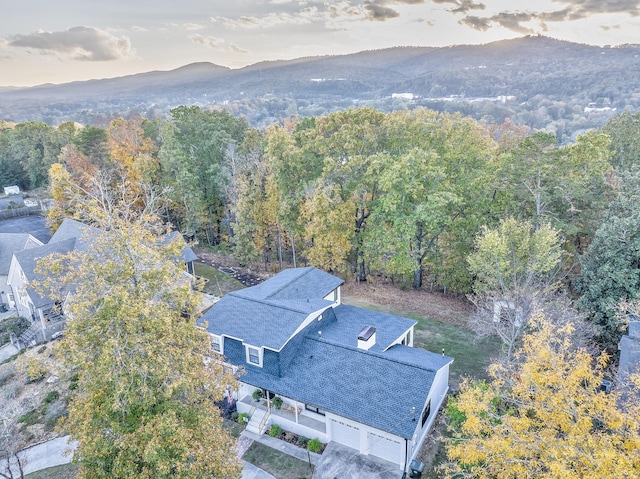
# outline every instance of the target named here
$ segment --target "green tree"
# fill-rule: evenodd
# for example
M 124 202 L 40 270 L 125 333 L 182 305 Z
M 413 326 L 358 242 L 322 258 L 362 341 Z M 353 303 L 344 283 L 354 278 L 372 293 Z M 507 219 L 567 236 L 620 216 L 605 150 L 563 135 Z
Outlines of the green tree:
M 592 320 L 604 328 L 600 341 L 603 346 L 615 351 L 620 338 L 622 325 L 616 315 L 618 302 L 635 300 L 640 290 L 640 232 L 637 227 L 640 222 L 640 214 L 638 207 L 640 200 L 640 170 L 632 169 L 629 171 L 620 173 L 618 177 L 616 196 L 607 209 L 604 219 L 593 240 L 581 260 L 581 275 L 576 282 L 576 288 L 580 296 L 578 304 L 589 316 Z
M 73 293 L 66 301 L 67 323 L 64 340 L 59 344 L 59 358 L 78 375 L 78 390 L 69 403 L 69 415 L 62 426 L 79 443 L 73 459 L 80 464 L 80 477 L 103 478 L 238 478 L 240 473 L 233 440 L 223 427 L 215 403 L 222 398 L 227 385 L 234 385 L 234 380 L 219 363 L 206 359 L 213 357 L 209 335 L 195 327 L 197 299 L 181 266 L 180 253 L 185 243 L 177 236 L 169 242 L 157 222 L 158 205 L 149 199 L 144 209 L 130 208 L 120 202 L 127 195 L 104 186 L 99 195 L 84 197 L 82 205 L 100 228 L 90 230 L 84 238 L 89 246 L 87 250 L 77 249 L 68 255 L 50 257 L 38 266 L 50 280 L 42 283 L 43 291 L 55 291 L 63 284 L 66 291 L 73 284 Z
M 307 253 L 312 261 L 323 261 L 318 266 L 327 266 L 327 258 L 337 269 L 356 273 L 359 280 L 364 281 L 367 276 L 367 259 L 363 242 L 373 204 L 378 194 L 377 176 L 371 160 L 377 154 L 383 151 L 384 140 L 383 123 L 386 115 L 371 108 L 360 108 L 330 114 L 315 121 L 313 131 L 314 137 L 308 146 L 316 156 L 324 159 L 321 174 L 310 189 L 305 207 L 307 223 L 306 236 L 312 242 Z M 343 247 L 350 242 L 352 248 Z M 313 163 L 310 170 L 315 171 Z M 340 244 L 338 248 L 331 247 Z
M 519 221 L 511 218 L 502 221 L 498 227 L 493 229 L 485 227 L 477 237 L 475 251 L 467 257 L 470 271 L 474 276 L 473 293 L 469 297 L 477 308 L 477 313 L 472 320 L 472 327 L 481 335 L 498 335 L 506 346 L 506 357 L 510 362 L 516 344 L 526 329 L 530 316 L 536 307 L 541 304 L 553 285 L 562 256 L 560 240 L 558 232 L 545 223 L 536 230 L 532 223 Z
M 609 120 L 602 130 L 606 134 L 611 138 L 611 146 L 612 156 L 611 163 L 616 170 L 627 170 L 640 165 L 640 112 L 632 113 L 626 110 Z
M 378 252 L 377 261 L 388 271 L 395 274 L 412 276 L 413 287 L 417 289 L 422 286 L 422 276 L 423 264 L 428 254 L 433 254 L 436 248 L 438 238 L 455 220 L 460 208 L 460 198 L 449 190 L 445 180 L 446 174 L 435 152 L 421 149 L 415 149 L 395 158 L 381 157 L 384 164 L 380 178 L 381 194 L 375 209 L 373 221 L 374 226 L 370 229 L 367 243 L 372 251 Z
M 624 400 L 615 389 L 608 394 L 600 390 L 608 357 L 604 355 L 595 358 L 583 349 L 575 347 L 572 337 L 573 327 L 571 323 L 560 328 L 536 313 L 531 322 L 532 332 L 526 336 L 513 364 L 505 365 L 495 364 L 490 369 L 490 382 L 464 382 L 456 399 L 450 399 L 446 411 L 451 421 L 452 438 L 447 447 L 449 463 L 443 467 L 445 477 L 490 479 L 515 478 L 604 478 L 637 477 L 640 473 L 640 458 L 637 453 L 640 447 L 640 406 L 632 400 Z
M 592 131 L 579 137 L 574 144 L 559 148 L 554 135 L 539 132 L 525 139 L 511 152 L 502 156 L 497 173 L 497 189 L 500 199 L 496 205 L 499 217 L 511 216 L 532 221 L 536 227 L 546 222 L 564 234 L 571 251 L 581 252 L 595 232 L 606 204 L 608 189 L 608 177 L 611 172 L 609 138 L 603 133 Z
M 464 266 L 464 256 L 473 247 L 472 239 L 488 209 L 491 198 L 492 172 L 496 145 L 474 121 L 455 115 L 439 114 L 429 110 L 420 110 L 396 112 L 387 116 L 384 127 L 384 155 L 378 155 L 376 161 L 380 163 L 370 175 L 380 179 L 379 190 L 372 217 L 375 231 L 368 235 L 368 244 L 374 249 L 370 254 L 378 260 L 378 264 L 387 264 L 392 274 L 410 274 L 414 287 L 421 287 L 425 273 L 430 274 L 432 281 L 455 291 L 468 290 L 469 276 Z
M 228 163 L 230 151 L 242 143 L 245 134 L 249 128 L 245 120 L 234 117 L 225 111 L 205 111 L 198 107 L 181 107 L 171 110 L 172 121 L 162 131 L 162 146 L 159 153 L 163 178 L 161 183 L 172 188 L 171 205 L 172 220 L 187 234 L 203 233 L 209 244 L 218 244 L 221 240 L 221 228 L 222 220 L 227 214 L 227 199 L 226 194 L 229 175 Z

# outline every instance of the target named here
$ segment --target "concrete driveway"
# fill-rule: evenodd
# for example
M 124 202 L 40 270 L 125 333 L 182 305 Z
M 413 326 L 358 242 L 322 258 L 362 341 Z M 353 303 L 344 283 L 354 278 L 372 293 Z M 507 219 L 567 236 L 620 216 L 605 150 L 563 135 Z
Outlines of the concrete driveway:
M 396 464 L 374 457 L 360 454 L 357 450 L 338 444 L 334 442 L 330 442 L 325 449 L 314 471 L 314 479 L 387 479 L 402 478 L 403 472 Z

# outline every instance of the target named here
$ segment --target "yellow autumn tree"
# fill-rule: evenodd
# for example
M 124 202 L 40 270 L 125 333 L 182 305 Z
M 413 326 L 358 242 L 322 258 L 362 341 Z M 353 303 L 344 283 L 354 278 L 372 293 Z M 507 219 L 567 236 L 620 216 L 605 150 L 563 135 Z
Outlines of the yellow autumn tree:
M 180 258 L 184 243 L 179 236 L 166 236 L 153 213 L 157 209 L 151 204 L 129 210 L 120 202 L 123 191 L 113 191 L 103 185 L 104 198 L 87 197 L 77 208 L 87 209 L 83 216 L 93 216 L 99 229 L 89 229 L 83 238 L 83 246 L 69 254 L 49 257 L 38 266 L 46 279 L 40 287 L 49 292 L 73 290 L 64 304 L 68 322 L 57 352 L 68 368 L 77 373 L 78 387 L 69 404 L 69 416 L 61 426 L 79 443 L 73 459 L 80 465 L 79 478 L 204 478 L 231 479 L 240 477 L 240 468 L 235 449 L 235 441 L 222 426 L 222 420 L 215 402 L 221 400 L 227 387 L 236 382 L 213 357 L 209 336 L 195 326 L 197 300 Z
M 447 447 L 449 463 L 442 467 L 447 478 L 565 478 L 627 478 L 640 477 L 640 405 L 635 401 L 625 399 L 614 389 L 608 393 L 602 390 L 603 371 L 608 359 L 605 354 L 595 359 L 584 350 L 575 347 L 572 338 L 573 326 L 569 324 L 557 329 L 538 312 L 531 319 L 532 332 L 524 337 L 522 349 L 516 354 L 517 362 L 507 366 L 493 365 L 490 370 L 491 382 L 465 382 L 458 397 L 450 400 L 447 409 L 453 437 Z

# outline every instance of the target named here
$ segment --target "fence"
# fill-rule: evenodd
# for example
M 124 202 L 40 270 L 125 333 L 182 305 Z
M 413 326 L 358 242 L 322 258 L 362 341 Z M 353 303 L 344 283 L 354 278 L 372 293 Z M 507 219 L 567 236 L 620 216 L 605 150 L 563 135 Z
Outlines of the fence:
M 8 219 L 36 214 L 41 212 L 40 206 L 29 206 L 31 207 L 26 207 L 7 209 L 0 211 L 0 220 Z

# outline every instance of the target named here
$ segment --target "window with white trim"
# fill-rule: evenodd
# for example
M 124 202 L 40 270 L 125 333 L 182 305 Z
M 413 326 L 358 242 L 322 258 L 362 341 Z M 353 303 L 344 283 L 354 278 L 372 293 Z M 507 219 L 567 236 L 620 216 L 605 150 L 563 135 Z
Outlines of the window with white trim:
M 218 353 L 223 354 L 223 340 L 222 336 L 215 335 L 211 335 L 212 339 L 212 344 L 213 350 L 217 352 Z
M 255 347 L 247 345 L 246 348 L 246 359 L 247 363 L 262 367 L 262 352 L 260 348 Z

